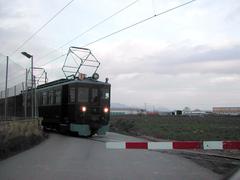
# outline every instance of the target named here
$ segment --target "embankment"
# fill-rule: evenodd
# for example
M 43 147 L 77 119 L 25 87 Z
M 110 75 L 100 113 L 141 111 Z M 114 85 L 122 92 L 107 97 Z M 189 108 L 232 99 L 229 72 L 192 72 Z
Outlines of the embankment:
M 39 120 L 19 120 L 17 121 L 6 121 L 0 122 L 0 160 L 3 159 L 30 148 L 38 144 L 43 141 L 45 137 L 39 127 Z

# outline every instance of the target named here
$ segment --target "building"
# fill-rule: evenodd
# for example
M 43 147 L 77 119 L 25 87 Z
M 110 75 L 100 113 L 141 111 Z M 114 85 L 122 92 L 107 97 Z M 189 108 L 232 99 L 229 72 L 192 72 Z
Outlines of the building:
M 183 115 L 183 111 L 181 110 L 176 110 L 172 112 L 172 115 L 178 116 Z
M 218 114 L 233 115 L 240 115 L 240 107 L 213 107 L 213 113 Z
M 134 115 L 141 114 L 145 114 L 145 110 L 136 108 L 132 108 L 129 107 L 125 108 L 111 108 L 110 111 L 111 115 Z
M 202 110 L 196 109 L 195 110 L 191 110 L 189 111 L 183 110 L 183 115 L 194 116 L 203 116 L 208 114 L 208 112 Z

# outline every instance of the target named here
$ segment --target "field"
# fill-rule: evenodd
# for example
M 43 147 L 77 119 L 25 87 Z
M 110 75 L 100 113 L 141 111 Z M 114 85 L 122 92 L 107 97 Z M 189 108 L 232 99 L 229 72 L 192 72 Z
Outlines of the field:
M 121 116 L 111 116 L 110 129 L 111 131 L 123 133 L 133 135 L 140 136 L 144 135 L 168 140 L 240 140 L 240 116 L 149 116 L 141 115 L 143 116 L 135 115 L 125 115 Z
M 41 142 L 44 138 L 42 132 L 39 128 L 39 121 L 37 120 L 21 120 L 17 121 L 6 121 L 0 122 L 0 159 L 3 159 L 7 157 L 15 154 L 31 147 Z

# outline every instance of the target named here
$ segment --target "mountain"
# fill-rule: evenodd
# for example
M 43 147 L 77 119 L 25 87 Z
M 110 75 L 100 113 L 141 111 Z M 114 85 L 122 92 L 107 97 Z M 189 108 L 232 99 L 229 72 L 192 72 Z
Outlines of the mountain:
M 143 107 L 139 106 L 141 107 L 137 106 L 131 106 L 119 103 L 111 103 L 111 108 L 121 108 L 119 109 L 124 108 L 134 108 L 141 109 L 145 109 L 145 107 L 141 106 Z M 155 107 L 148 105 L 147 108 L 148 111 L 152 111 L 153 109 L 160 112 L 169 112 L 170 110 L 168 108 L 162 107 L 161 106 Z
M 126 104 L 116 103 L 111 103 L 111 108 L 129 108 L 129 106 L 125 105 Z

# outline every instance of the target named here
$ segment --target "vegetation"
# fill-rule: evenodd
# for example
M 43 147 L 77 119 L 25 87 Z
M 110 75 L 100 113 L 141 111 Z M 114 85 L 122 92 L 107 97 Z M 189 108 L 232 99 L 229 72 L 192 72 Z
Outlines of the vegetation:
M 122 116 L 111 116 L 110 129 L 111 131 L 123 133 L 133 135 L 143 135 L 150 136 L 162 139 L 173 140 L 240 140 L 240 116 L 177 116 L 155 116 L 126 115 Z
M 3 159 L 11 155 L 15 154 L 31 147 L 41 142 L 44 138 L 44 137 L 40 128 L 39 130 L 39 120 L 21 120 L 17 121 L 10 121 L 0 122 L 0 159 Z

